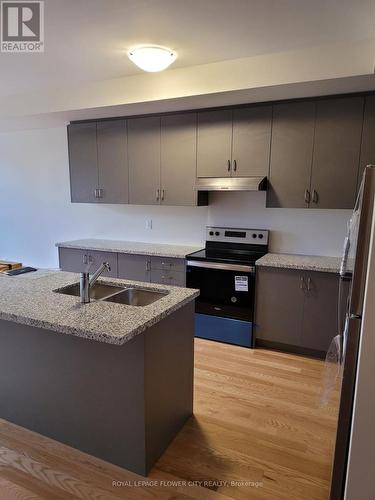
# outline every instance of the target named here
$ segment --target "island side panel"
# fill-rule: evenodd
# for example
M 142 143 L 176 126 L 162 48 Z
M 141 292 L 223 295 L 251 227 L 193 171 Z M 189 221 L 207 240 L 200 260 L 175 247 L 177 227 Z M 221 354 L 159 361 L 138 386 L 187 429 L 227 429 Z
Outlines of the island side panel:
M 0 417 L 140 474 L 146 474 L 144 404 L 144 335 L 138 336 L 121 347 L 6 321 L 0 321 Z
M 181 429 L 193 412 L 193 380 L 194 358 L 194 300 L 152 327 L 145 334 L 145 412 L 146 434 L 146 465 L 147 473 Z

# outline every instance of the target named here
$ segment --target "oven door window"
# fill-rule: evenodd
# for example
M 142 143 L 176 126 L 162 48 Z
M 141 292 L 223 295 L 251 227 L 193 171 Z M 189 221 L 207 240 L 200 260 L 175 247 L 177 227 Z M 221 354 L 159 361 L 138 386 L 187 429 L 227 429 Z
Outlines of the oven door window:
M 210 269 L 188 266 L 187 271 L 187 286 L 191 288 L 196 288 L 200 289 L 200 295 L 196 300 L 196 312 L 213 315 L 245 320 L 252 321 L 253 317 L 254 285 L 254 274 L 238 271 Z

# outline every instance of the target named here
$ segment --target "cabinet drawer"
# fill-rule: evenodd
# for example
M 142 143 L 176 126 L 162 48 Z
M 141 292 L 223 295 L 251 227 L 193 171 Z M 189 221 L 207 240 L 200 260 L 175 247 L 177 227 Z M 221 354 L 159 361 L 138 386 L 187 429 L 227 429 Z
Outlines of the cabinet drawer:
M 121 278 L 139 281 L 150 282 L 150 257 L 142 255 L 124 254 L 118 254 L 118 277 Z
M 104 262 L 109 262 L 111 269 L 110 273 L 107 271 L 103 272 L 103 276 L 117 277 L 117 254 L 112 252 L 105 252 L 82 249 L 63 248 L 59 248 L 59 262 L 60 268 L 64 271 L 77 273 L 86 271 L 89 263 L 92 263 L 88 271 L 92 273 Z
M 186 286 L 186 276 L 185 272 L 168 270 L 152 269 L 151 272 L 151 283 L 157 283 L 175 286 Z
M 172 258 L 156 257 L 151 257 L 151 267 L 152 269 L 177 271 L 181 272 L 185 272 L 185 259 Z

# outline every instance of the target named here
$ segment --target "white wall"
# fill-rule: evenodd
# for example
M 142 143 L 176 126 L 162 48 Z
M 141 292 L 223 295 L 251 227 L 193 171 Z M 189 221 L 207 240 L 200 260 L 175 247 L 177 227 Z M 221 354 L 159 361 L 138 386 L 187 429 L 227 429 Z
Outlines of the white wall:
M 66 129 L 62 127 L 39 130 L 0 133 L 0 258 L 21 261 L 26 264 L 41 267 L 57 267 L 57 252 L 54 246 L 56 241 L 88 237 L 174 243 L 203 244 L 205 225 L 210 224 L 262 228 L 272 229 L 271 251 L 327 255 L 339 255 L 350 211 L 321 211 L 266 209 L 264 205 L 264 193 L 217 193 L 211 195 L 210 207 L 165 207 L 77 204 L 70 203 Z M 150 217 L 153 221 L 153 230 L 146 230 L 146 221 Z

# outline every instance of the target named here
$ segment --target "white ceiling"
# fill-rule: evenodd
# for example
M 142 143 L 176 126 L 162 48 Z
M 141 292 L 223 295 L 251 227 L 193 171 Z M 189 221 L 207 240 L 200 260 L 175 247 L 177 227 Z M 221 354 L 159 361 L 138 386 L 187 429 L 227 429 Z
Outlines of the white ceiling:
M 105 80 L 135 74 L 141 72 L 126 58 L 126 50 L 133 45 L 144 43 L 165 45 L 177 50 L 179 56 L 173 68 L 191 66 L 212 62 L 303 48 L 335 42 L 354 41 L 375 36 L 375 0 L 45 0 L 45 52 L 41 54 L 0 54 L 0 91 L 3 96 L 91 81 Z

